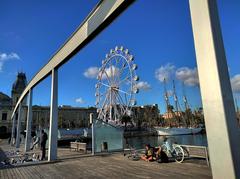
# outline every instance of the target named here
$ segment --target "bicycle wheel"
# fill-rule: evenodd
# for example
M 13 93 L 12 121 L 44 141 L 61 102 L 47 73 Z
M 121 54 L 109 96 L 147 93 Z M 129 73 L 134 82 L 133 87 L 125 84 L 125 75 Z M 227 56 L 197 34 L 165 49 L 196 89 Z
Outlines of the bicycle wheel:
M 183 147 L 178 146 L 174 147 L 174 149 L 175 156 L 173 157 L 175 157 L 175 161 L 179 163 L 182 163 L 184 159 L 184 152 L 182 148 Z
M 189 157 L 189 152 L 187 148 L 186 147 L 182 147 L 182 148 L 184 152 L 184 158 Z
M 137 161 L 140 160 L 141 157 L 137 154 L 135 155 L 132 154 L 128 156 L 128 159 L 133 161 Z

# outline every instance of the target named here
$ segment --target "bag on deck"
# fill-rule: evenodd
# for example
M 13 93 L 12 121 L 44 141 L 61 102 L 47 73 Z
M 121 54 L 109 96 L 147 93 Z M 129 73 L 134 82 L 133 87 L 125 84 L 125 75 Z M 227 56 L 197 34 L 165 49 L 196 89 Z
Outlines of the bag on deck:
M 158 162 L 161 163 L 168 163 L 169 161 L 169 159 L 167 155 L 164 151 L 161 151 L 159 155 L 159 159 Z

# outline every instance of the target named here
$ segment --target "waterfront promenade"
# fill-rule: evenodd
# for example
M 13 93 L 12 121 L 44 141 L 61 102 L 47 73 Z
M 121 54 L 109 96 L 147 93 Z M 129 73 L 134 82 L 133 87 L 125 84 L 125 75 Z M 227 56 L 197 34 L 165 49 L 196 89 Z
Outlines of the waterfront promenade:
M 127 159 L 127 157 L 124 157 L 122 153 L 116 153 L 94 156 L 90 154 L 83 154 L 79 152 L 71 151 L 67 148 L 58 148 L 58 157 L 59 159 L 55 162 L 47 163 L 49 162 L 36 162 L 35 164 L 15 167 L 9 167 L 0 169 L 0 179 L 7 179 L 16 178 L 20 179 L 33 178 L 35 179 L 40 178 L 212 178 L 210 167 L 206 166 L 206 161 L 202 160 L 194 159 L 187 160 L 180 164 L 174 162 L 166 163 L 149 162 L 139 161 L 132 161 Z M 7 149 L 7 145 L 2 145 L 1 143 L 0 148 Z

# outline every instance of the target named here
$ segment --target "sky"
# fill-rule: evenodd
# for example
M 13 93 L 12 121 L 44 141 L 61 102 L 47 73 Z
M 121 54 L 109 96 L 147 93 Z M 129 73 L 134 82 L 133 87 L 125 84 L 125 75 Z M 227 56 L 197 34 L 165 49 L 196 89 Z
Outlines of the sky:
M 163 78 L 167 79 L 166 87 L 172 104 L 173 104 L 172 90 L 172 79 L 176 84 L 177 93 L 181 107 L 183 108 L 183 102 L 182 97 L 185 93 L 190 105 L 193 109 L 201 106 L 201 98 L 199 90 L 198 78 L 189 6 L 188 0 L 139 0 L 132 5 L 122 14 L 107 28 L 102 32 L 76 55 L 59 69 L 59 93 L 58 104 L 85 107 L 94 106 L 96 101 L 95 92 L 96 77 L 104 59 L 106 54 L 117 46 L 122 46 L 130 52 L 134 57 L 134 63 L 138 65 L 136 73 L 140 78 L 136 85 L 140 90 L 136 97 L 137 105 L 158 104 L 161 112 L 164 112 L 166 108 L 164 100 L 164 91 Z M 24 0 L 20 1 L 14 0 L 0 0 L 0 7 L 0 91 L 11 96 L 11 86 L 15 79 L 18 72 L 25 72 L 27 76 L 28 81 L 48 62 L 50 58 L 61 46 L 76 29 L 97 3 L 97 0 L 65 0 L 60 1 L 54 0 L 50 1 L 44 0 Z M 239 21 L 240 17 L 240 0 L 218 0 L 218 7 L 225 49 L 234 96 L 239 99 L 240 106 L 240 35 L 240 25 Z M 51 78 L 48 77 L 33 89 L 33 104 L 40 105 L 50 105 L 50 88 Z

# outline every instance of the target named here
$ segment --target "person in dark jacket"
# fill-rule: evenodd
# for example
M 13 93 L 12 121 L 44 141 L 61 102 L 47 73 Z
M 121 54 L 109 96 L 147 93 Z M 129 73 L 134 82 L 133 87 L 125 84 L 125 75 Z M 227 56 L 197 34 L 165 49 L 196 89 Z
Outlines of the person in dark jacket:
M 45 159 L 46 149 L 46 142 L 48 138 L 48 137 L 45 131 L 43 129 L 42 132 L 40 140 L 40 144 L 42 153 L 41 158 L 40 160 L 44 160 Z

